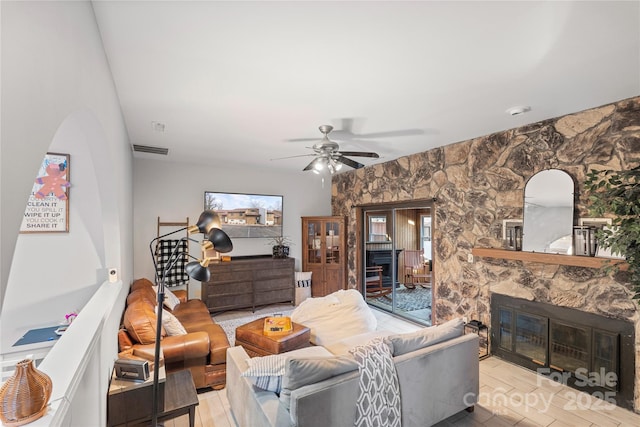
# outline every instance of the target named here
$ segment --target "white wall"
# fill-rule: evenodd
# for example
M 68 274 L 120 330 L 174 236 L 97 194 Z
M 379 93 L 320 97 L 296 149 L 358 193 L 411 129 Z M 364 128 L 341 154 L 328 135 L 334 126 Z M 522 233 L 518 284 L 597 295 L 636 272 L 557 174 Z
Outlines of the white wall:
M 290 237 L 294 243 L 290 249 L 290 256 L 296 258 L 296 269 L 301 270 L 301 216 L 330 215 L 331 185 L 327 179 L 323 186 L 319 176 L 309 172 L 284 173 L 271 170 L 237 166 L 211 166 L 142 159 L 134 159 L 134 274 L 136 278 L 145 277 L 153 280 L 154 275 L 149 243 L 157 234 L 157 216 L 163 221 L 183 221 L 188 216 L 191 224 L 195 223 L 204 206 L 204 191 L 283 195 L 283 234 Z M 271 247 L 266 239 L 233 239 L 234 250 L 228 255 L 234 256 L 245 255 L 271 254 Z M 190 286 L 190 297 L 199 296 L 198 282 L 192 282 L 196 286 Z M 192 256 L 199 256 L 197 246 L 190 251 Z M 200 240 L 202 236 L 193 236 Z M 173 230 L 165 229 L 167 233 Z
M 0 352 L 13 343 L 16 334 L 29 328 L 59 323 L 70 310 L 82 308 L 99 284 L 107 278 L 106 267 L 119 267 L 124 284 L 130 282 L 133 270 L 132 231 L 132 156 L 114 85 L 90 2 L 79 1 L 25 2 L 1 1 L 1 99 L 0 192 L 2 200 L 0 207 L 0 305 Z M 38 168 L 47 150 L 71 154 L 70 233 L 18 235 L 19 227 Z

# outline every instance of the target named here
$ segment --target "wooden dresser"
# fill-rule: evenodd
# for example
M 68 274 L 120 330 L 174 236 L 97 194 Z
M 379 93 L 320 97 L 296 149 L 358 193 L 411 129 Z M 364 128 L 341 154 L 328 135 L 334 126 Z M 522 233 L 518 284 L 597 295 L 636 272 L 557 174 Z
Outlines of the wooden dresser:
M 280 259 L 269 256 L 252 256 L 250 257 L 235 257 L 229 262 L 219 262 L 208 265 L 211 275 L 210 281 L 201 283 L 201 298 L 211 313 L 234 309 L 251 307 L 254 312 L 256 307 L 275 303 L 288 302 L 295 303 L 294 258 L 286 258 Z

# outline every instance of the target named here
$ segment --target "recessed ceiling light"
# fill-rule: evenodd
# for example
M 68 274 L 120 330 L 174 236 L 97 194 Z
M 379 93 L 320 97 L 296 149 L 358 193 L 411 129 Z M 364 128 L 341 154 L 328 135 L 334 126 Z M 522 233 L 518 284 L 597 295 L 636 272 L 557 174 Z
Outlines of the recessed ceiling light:
M 153 121 L 151 122 L 152 126 L 152 129 L 157 132 L 164 132 L 165 130 L 165 124 L 160 122 Z
M 528 112 L 532 110 L 530 106 L 516 106 L 510 108 L 506 110 L 506 114 L 507 113 L 512 116 L 520 115 Z

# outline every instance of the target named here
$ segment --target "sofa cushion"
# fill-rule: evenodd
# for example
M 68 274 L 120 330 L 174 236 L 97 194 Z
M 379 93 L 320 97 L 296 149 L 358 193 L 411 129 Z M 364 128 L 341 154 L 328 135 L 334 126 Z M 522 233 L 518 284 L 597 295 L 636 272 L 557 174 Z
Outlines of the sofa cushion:
M 440 325 L 424 328 L 414 332 L 410 333 L 391 335 L 385 338 L 385 342 L 389 345 L 392 350 L 394 357 L 442 342 L 463 335 L 464 322 L 459 318 L 455 318 Z
M 207 307 L 200 299 L 192 299 L 176 306 L 172 311 L 172 312 L 180 321 L 189 332 L 193 330 L 199 330 L 206 325 L 214 323 Z
M 345 338 L 339 341 L 327 344 L 324 347 L 336 356 L 349 355 L 349 350 L 359 346 L 365 345 L 375 338 L 385 338 L 393 333 L 389 331 L 373 331 Z
M 285 372 L 285 365 L 287 360 L 291 358 L 330 358 L 334 355 L 321 346 L 313 346 L 300 349 L 280 354 L 258 357 L 247 359 L 248 369 L 240 375 L 244 377 L 250 377 L 251 381 L 256 387 L 273 392 L 280 393 L 282 382 L 282 378 Z
M 157 317 L 155 313 L 154 306 L 145 299 L 135 301 L 129 305 L 125 311 L 124 318 L 124 324 L 132 339 L 141 344 L 151 344 L 155 342 Z M 166 332 L 162 327 L 162 336 L 166 336 Z
M 153 305 L 157 305 L 157 298 L 156 294 L 151 287 L 139 287 L 136 289 L 131 291 L 127 297 L 127 305 L 131 304 L 136 301 L 144 299 Z
M 291 314 L 291 320 L 310 328 L 311 332 L 310 342 L 317 345 L 323 345 L 338 341 L 347 337 L 373 331 L 377 328 L 377 320 L 364 300 L 361 293 L 354 289 L 336 291 L 324 297 L 306 299 Z
M 132 291 L 143 288 L 148 287 L 152 287 L 153 283 L 149 280 L 145 278 L 139 278 L 141 279 L 136 279 L 132 284 L 130 288 L 130 291 Z
M 280 401 L 288 411 L 290 408 L 291 392 L 303 386 L 316 383 L 341 374 L 357 370 L 358 366 L 353 357 L 349 356 L 340 356 L 338 357 L 325 358 L 301 359 L 291 358 L 286 361 L 285 368 L 285 373 L 282 379 L 282 387 L 280 395 Z

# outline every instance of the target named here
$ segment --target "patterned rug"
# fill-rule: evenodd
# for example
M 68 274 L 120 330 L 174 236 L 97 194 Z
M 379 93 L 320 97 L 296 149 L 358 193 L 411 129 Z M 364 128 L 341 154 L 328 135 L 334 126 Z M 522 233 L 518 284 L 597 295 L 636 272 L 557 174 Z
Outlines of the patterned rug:
M 409 289 L 401 286 L 395 291 L 396 305 L 397 309 L 404 311 L 414 311 L 427 308 L 431 308 L 431 289 L 418 286 L 414 289 Z M 380 304 L 391 305 L 391 294 L 388 294 L 380 297 L 373 299 Z

